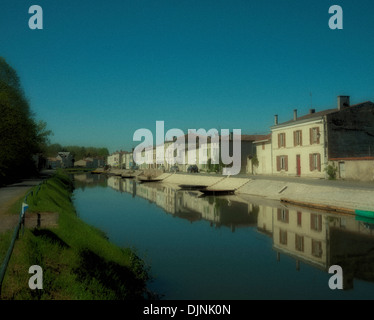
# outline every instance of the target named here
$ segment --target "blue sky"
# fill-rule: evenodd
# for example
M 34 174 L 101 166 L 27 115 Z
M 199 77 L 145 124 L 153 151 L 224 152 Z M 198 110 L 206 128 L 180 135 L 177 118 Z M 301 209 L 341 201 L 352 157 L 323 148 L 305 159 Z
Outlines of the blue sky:
M 312 104 L 318 110 L 335 107 L 337 95 L 351 95 L 351 104 L 369 100 L 374 101 L 374 1 L 318 0 L 311 1 L 281 0 L 256 1 L 250 0 L 185 0 L 59 1 L 55 0 L 17 1 L 3 0 L 0 9 L 0 28 L 1 32 L 0 53 L 18 72 L 36 118 L 45 120 L 54 134 L 52 141 L 65 145 L 106 146 L 112 151 L 134 147 L 139 143 L 132 141 L 133 132 L 141 127 L 155 131 L 156 120 L 165 120 L 165 131 L 172 128 L 238 129 L 247 134 L 267 133 L 273 122 L 274 114 L 278 114 L 280 122 L 291 119 L 295 108 L 301 114 L 307 113 Z M 344 9 L 344 30 L 329 30 L 328 23 L 330 16 L 327 9 L 336 4 Z M 28 29 L 29 7 L 35 4 L 43 8 L 44 30 Z

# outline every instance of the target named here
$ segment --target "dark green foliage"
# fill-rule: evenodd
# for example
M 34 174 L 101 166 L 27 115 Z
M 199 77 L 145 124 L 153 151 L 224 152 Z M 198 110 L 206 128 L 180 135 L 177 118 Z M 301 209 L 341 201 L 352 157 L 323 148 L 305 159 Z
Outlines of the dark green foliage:
M 21 87 L 19 78 L 15 70 L 7 64 L 4 58 L 0 58 L 0 156 L 0 185 L 13 181 L 18 178 L 23 177 L 24 178 L 36 173 L 35 163 L 31 157 L 42 151 L 42 145 L 46 143 L 47 139 L 51 132 L 46 129 L 46 123 L 42 121 L 37 123 L 34 119 L 27 100 Z
M 63 146 L 59 144 L 50 144 L 46 149 L 46 156 L 51 157 L 55 157 L 57 153 L 61 151 L 66 152 L 70 152 L 73 156 L 75 160 L 78 160 L 83 159 L 87 157 L 106 157 L 110 154 L 107 148 L 88 147 L 76 146 Z
M 146 289 L 145 285 L 148 278 L 143 266 L 140 267 L 141 275 L 134 273 L 134 268 L 136 271 L 136 263 L 141 263 L 141 260 L 132 252 L 130 256 L 132 267 L 128 267 L 112 261 L 107 261 L 92 251 L 87 249 L 85 249 L 80 252 L 80 259 L 81 257 L 79 268 L 73 271 L 77 274 L 79 281 L 83 283 L 88 287 L 95 288 L 92 284 L 94 281 L 98 283 L 101 291 L 104 291 L 109 299 L 122 300 L 143 299 Z
M 325 169 L 326 173 L 327 171 L 328 179 L 331 180 L 335 180 L 337 175 L 337 171 L 338 169 L 333 162 L 332 166 L 330 163 Z

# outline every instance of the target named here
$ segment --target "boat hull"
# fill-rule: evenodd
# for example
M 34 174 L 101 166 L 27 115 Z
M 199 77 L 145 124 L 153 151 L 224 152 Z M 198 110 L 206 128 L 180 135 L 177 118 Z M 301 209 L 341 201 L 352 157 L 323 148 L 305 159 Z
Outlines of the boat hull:
M 355 210 L 355 214 L 361 217 L 369 218 L 374 219 L 374 211 L 359 210 Z

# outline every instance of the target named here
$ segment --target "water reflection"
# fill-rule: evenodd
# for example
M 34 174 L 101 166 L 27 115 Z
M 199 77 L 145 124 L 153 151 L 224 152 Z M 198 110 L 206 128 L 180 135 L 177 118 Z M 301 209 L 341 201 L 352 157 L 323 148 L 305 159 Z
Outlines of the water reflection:
M 155 204 L 163 209 L 166 213 L 171 214 L 179 218 L 188 220 L 192 223 L 203 219 L 211 222 L 211 226 L 218 227 L 224 226 L 230 228 L 234 232 L 236 228 L 240 227 L 257 226 L 258 207 L 250 203 L 243 201 L 239 201 L 234 197 L 215 197 L 211 196 L 205 197 L 201 197 L 201 193 L 197 191 L 183 191 L 173 186 L 157 183 L 139 183 L 131 179 L 123 179 L 116 177 L 108 177 L 108 186 L 119 192 L 126 192 L 145 199 Z
M 300 261 L 327 272 L 331 265 L 340 265 L 344 271 L 344 289 L 353 289 L 353 279 L 359 279 L 374 282 L 374 225 L 368 221 L 360 221 L 351 216 L 316 211 L 282 204 L 278 202 L 271 203 L 257 199 L 246 198 L 242 196 L 201 197 L 201 193 L 194 191 L 183 191 L 169 185 L 158 183 L 144 183 L 140 184 L 133 180 L 116 177 L 104 177 L 87 175 L 85 183 L 83 176 L 75 177 L 77 188 L 81 187 L 87 182 L 86 186 L 100 185 L 104 187 L 104 184 L 119 192 L 131 193 L 133 197 L 140 197 L 162 208 L 166 213 L 193 223 L 202 220 L 208 220 L 211 226 L 216 228 L 227 227 L 234 233 L 236 228 L 251 227 L 272 238 L 273 249 L 276 253 L 276 259 L 280 260 L 283 254 L 294 259 L 296 271 L 300 269 Z

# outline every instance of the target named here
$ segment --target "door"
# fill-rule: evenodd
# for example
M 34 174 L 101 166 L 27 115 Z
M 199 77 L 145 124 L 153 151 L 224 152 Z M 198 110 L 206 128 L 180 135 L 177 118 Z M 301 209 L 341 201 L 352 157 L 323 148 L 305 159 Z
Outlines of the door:
M 345 177 L 345 162 L 339 162 L 339 177 L 342 179 L 346 178 Z
M 301 174 L 301 164 L 300 155 L 296 155 L 296 166 L 297 176 L 300 176 Z

